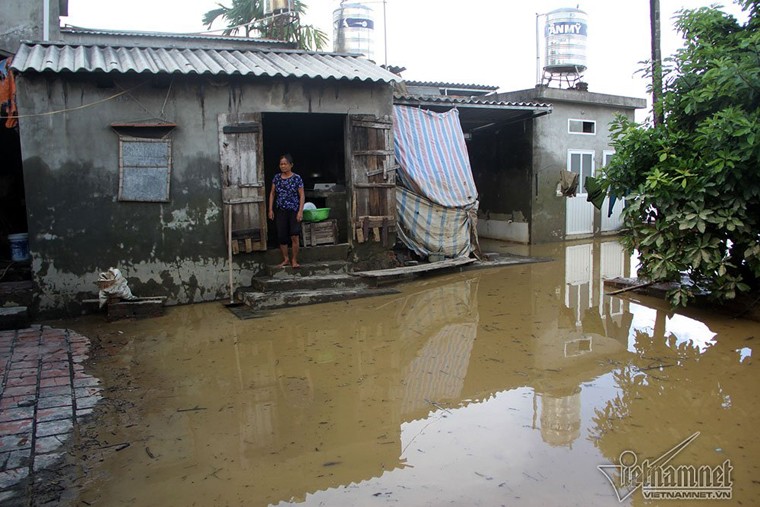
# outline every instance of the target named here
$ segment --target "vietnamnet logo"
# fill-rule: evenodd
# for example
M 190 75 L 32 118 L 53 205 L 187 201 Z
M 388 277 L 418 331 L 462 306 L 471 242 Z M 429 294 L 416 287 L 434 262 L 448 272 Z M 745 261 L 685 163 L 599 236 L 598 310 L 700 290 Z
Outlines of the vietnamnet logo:
M 613 487 L 620 503 L 640 489 L 645 500 L 678 500 L 691 499 L 730 500 L 732 496 L 732 475 L 733 467 L 727 458 L 722 464 L 713 466 L 673 465 L 668 463 L 698 437 L 700 433 L 696 432 L 656 459 L 652 460 L 646 459 L 640 462 L 637 455 L 631 450 L 622 451 L 617 465 L 601 465 L 597 467 L 605 476 Z
M 587 27 L 586 23 L 578 22 L 554 22 L 546 25 L 546 36 L 563 35 L 578 35 L 587 36 Z

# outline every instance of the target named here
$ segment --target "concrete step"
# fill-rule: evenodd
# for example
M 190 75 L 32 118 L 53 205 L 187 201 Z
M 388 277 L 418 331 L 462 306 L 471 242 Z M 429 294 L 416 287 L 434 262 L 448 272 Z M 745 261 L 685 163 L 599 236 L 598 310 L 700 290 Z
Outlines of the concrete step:
M 370 284 L 358 277 L 345 273 L 332 273 L 321 275 L 273 277 L 253 277 L 251 290 L 265 292 L 299 290 L 314 290 L 334 288 L 369 288 Z
M 333 261 L 346 261 L 349 257 L 349 245 L 347 244 L 329 245 L 323 245 L 312 247 L 300 247 L 298 258 L 300 264 Z M 265 255 L 265 263 L 268 265 L 275 265 L 282 261 L 281 252 L 276 248 L 269 248 Z
M 302 262 L 300 268 L 293 268 L 289 266 L 279 267 L 276 265 L 268 265 L 265 270 L 265 274 L 270 277 L 277 278 L 287 278 L 296 277 L 300 278 L 313 276 L 326 275 L 338 273 L 346 273 L 348 269 L 348 263 L 344 261 L 331 260 L 333 261 L 325 261 L 305 263 Z
M 27 307 L 23 306 L 16 306 L 12 307 L 0 307 L 0 330 L 10 330 L 27 328 L 30 324 L 30 320 Z
M 331 288 L 315 290 L 293 290 L 278 292 L 239 291 L 238 296 L 243 302 L 254 310 L 267 310 L 345 300 L 399 293 L 398 289 L 386 288 L 377 289 L 359 288 Z
M 30 280 L 20 280 L 18 281 L 6 281 L 0 282 L 0 307 L 17 306 L 24 306 L 28 307 L 32 306 L 35 296 L 35 284 Z M 0 273 L 2 272 L 2 268 L 0 268 Z

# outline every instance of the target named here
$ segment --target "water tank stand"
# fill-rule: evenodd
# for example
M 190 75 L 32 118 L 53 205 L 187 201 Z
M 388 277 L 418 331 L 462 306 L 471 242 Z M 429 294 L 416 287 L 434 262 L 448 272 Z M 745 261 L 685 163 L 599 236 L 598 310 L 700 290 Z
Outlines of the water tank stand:
M 550 71 L 544 70 L 544 74 L 540 84 L 543 86 L 549 86 L 552 81 L 556 81 L 559 88 L 563 88 L 563 84 L 566 84 L 566 88 L 576 88 L 577 85 L 583 77 L 581 73 L 577 70 L 565 72 Z

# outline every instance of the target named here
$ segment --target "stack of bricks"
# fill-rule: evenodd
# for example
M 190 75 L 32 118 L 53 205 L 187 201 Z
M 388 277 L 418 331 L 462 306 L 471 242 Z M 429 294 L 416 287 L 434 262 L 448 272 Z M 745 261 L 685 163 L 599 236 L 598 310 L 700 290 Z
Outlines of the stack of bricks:
M 98 379 L 85 374 L 83 362 L 88 358 L 89 339 L 72 331 L 39 326 L 18 330 L 0 331 L 0 378 L 2 382 L 0 393 L 0 504 L 12 500 L 18 501 L 24 490 L 21 485 L 33 477 L 36 472 L 52 465 L 63 457 L 63 446 L 81 417 L 88 415 L 101 397 Z

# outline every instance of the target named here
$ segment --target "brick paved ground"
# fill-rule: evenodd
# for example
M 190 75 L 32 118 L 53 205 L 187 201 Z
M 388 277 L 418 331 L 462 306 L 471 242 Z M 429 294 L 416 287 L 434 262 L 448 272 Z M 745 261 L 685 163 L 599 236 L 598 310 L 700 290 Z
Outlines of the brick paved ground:
M 2 382 L 0 389 L 0 504 L 10 501 L 16 502 L 26 495 L 28 479 L 33 479 L 35 473 L 53 464 L 62 457 L 62 447 L 80 418 L 89 414 L 100 397 L 99 379 L 84 374 L 83 362 L 87 357 L 90 343 L 87 338 L 69 330 L 46 327 L 37 325 L 30 328 L 0 332 L 0 378 Z

